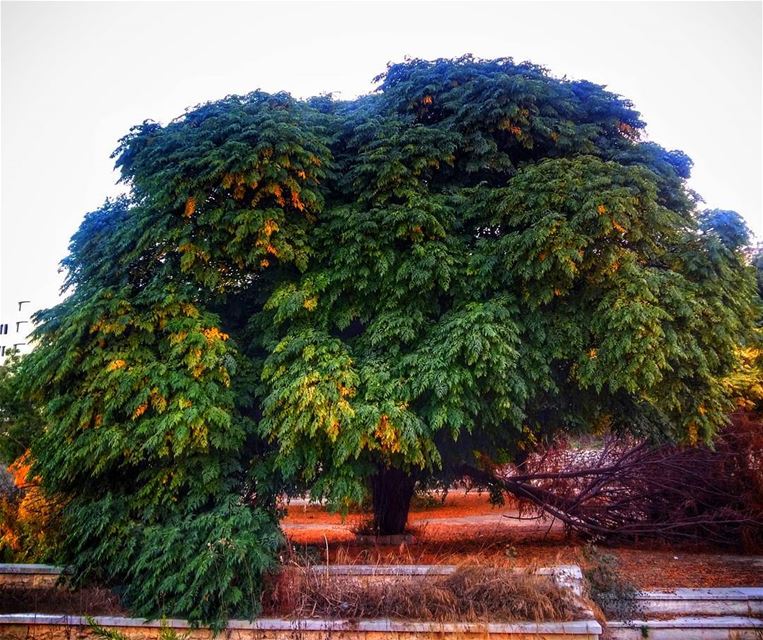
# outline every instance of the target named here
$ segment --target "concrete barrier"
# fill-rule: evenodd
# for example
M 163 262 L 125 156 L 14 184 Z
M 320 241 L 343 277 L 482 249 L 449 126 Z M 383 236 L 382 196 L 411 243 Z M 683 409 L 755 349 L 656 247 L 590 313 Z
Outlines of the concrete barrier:
M 758 640 L 763 636 L 763 619 L 744 616 L 693 616 L 673 618 L 664 620 L 638 620 L 627 623 L 621 622 L 608 622 L 607 627 L 612 640 Z
M 312 620 L 260 619 L 253 621 L 232 620 L 219 636 L 228 640 L 351 640 L 483 640 L 487 638 L 491 640 L 598 640 L 602 627 L 595 620 L 584 620 L 559 623 L 534 623 L 524 622 L 508 624 L 486 623 L 432 623 L 380 620 Z M 92 637 L 86 618 L 77 616 L 34 615 L 26 614 L 0 614 L 0 637 L 4 640 L 60 640 Z M 95 622 L 105 628 L 119 632 L 131 640 L 157 640 L 162 624 L 182 634 L 188 634 L 188 640 L 209 640 L 214 637 L 210 630 L 192 628 L 183 620 L 174 620 L 149 622 L 135 618 L 111 617 L 96 617 Z

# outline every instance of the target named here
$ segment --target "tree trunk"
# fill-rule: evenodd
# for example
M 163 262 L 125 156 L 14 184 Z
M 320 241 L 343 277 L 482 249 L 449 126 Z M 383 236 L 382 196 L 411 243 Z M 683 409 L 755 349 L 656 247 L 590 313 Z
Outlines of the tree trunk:
M 395 535 L 404 533 L 415 484 L 415 477 L 397 468 L 389 468 L 380 466 L 376 475 L 371 478 L 374 518 L 374 529 L 378 535 Z

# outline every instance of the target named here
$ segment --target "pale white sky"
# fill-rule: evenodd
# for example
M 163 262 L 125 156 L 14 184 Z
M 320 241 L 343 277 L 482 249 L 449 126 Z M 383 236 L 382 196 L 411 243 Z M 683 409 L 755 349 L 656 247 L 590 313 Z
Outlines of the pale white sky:
M 55 305 L 62 278 L 56 268 L 84 214 L 120 191 L 109 155 L 129 127 L 148 118 L 166 122 L 197 103 L 260 88 L 267 91 L 287 90 L 299 98 L 334 91 L 347 99 L 372 90 L 371 78 L 406 55 L 425 58 L 452 57 L 469 52 L 481 57 L 510 56 L 544 65 L 555 75 L 589 79 L 631 99 L 646 121 L 649 139 L 687 152 L 695 163 L 691 186 L 705 198 L 707 206 L 734 209 L 744 215 L 760 240 L 763 236 L 761 205 L 761 2 L 320 2 L 153 2 L 1 2 L 1 89 L 2 183 L 0 231 L 0 318 L 11 319 L 17 299 L 32 299 L 34 309 Z

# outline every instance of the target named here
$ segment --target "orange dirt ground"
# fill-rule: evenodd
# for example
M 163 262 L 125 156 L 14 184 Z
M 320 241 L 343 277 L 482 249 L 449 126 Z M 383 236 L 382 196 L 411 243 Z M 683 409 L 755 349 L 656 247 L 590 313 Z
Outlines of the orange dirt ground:
M 354 533 L 369 517 L 365 515 L 352 514 L 343 519 L 341 515 L 329 513 L 320 506 L 294 502 L 288 505 L 287 516 L 282 522 L 287 537 L 298 549 L 304 545 L 315 546 L 321 562 L 325 561 L 328 546 L 330 563 L 394 563 L 449 564 L 482 563 L 494 565 L 537 566 L 565 563 L 582 563 L 583 542 L 566 539 L 559 523 L 546 520 L 517 520 L 516 506 L 509 504 L 493 508 L 486 493 L 456 491 L 449 493 L 445 503 L 414 507 L 409 516 L 410 531 L 415 537 L 415 543 L 396 545 L 358 544 Z M 602 549 L 619 557 L 621 570 L 643 589 L 665 589 L 684 587 L 763 586 L 763 556 L 696 546 L 644 544 Z

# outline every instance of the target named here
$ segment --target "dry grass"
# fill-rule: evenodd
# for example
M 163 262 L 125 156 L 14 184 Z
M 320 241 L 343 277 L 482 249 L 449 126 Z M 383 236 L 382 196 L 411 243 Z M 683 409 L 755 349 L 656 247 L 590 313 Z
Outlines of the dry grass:
M 284 570 L 270 594 L 271 600 L 265 603 L 267 614 L 304 618 L 372 619 L 383 618 L 446 622 L 490 621 L 495 622 L 534 621 L 569 621 L 582 613 L 566 592 L 555 586 L 549 578 L 490 567 L 463 567 L 446 576 L 367 578 L 329 575 L 307 567 L 291 567 Z
M 88 615 L 126 615 L 125 609 L 121 606 L 117 595 L 107 589 L 99 588 L 87 588 L 74 591 L 61 587 L 50 587 L 32 588 L 4 585 L 0 590 L 0 613 L 22 613 Z

